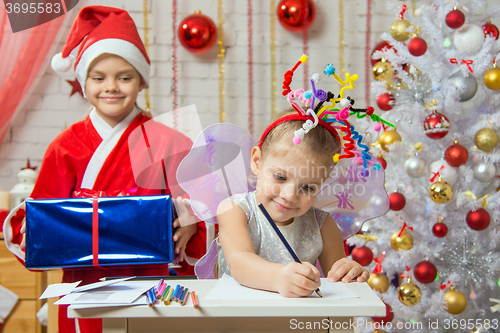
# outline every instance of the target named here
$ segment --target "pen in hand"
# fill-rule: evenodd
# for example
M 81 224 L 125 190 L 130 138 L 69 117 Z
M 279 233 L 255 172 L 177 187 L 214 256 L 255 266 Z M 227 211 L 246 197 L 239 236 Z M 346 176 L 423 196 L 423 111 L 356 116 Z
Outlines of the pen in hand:
M 294 260 L 295 262 L 300 263 L 301 263 L 300 259 L 297 256 L 291 247 L 288 243 L 279 229 L 270 216 L 267 211 L 264 207 L 263 204 L 259 204 L 259 207 L 262 212 L 277 234 L 283 243 Z M 319 295 L 317 296 L 323 297 L 321 293 L 319 288 L 318 288 L 314 291 Z

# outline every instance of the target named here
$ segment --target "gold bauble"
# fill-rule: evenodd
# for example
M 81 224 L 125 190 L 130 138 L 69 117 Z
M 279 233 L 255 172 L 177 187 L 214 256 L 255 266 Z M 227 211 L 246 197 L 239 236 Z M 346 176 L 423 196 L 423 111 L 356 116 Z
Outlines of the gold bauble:
M 439 177 L 437 182 L 433 183 L 430 188 L 429 190 L 429 194 L 432 200 L 437 203 L 439 204 L 443 204 L 449 202 L 453 195 L 453 191 L 451 185 L 450 185 L 446 182 L 442 181 L 441 177 Z
M 385 293 L 388 289 L 390 285 L 390 281 L 385 273 L 376 273 L 378 274 L 373 273 L 372 272 L 367 282 L 372 289 L 377 291 L 380 293 Z
M 411 234 L 405 230 L 401 235 L 399 238 L 398 236 L 400 232 L 398 231 L 394 233 L 391 237 L 390 242 L 393 249 L 397 251 L 401 249 L 402 250 L 406 251 L 412 248 L 413 244 L 413 238 Z
M 389 152 L 389 150 L 386 146 L 392 144 L 397 141 L 402 141 L 401 137 L 397 131 L 393 130 L 387 130 L 381 134 L 377 142 L 381 145 L 380 146 L 384 151 Z
M 410 24 L 411 23 L 406 20 L 402 19 L 399 19 L 392 24 L 390 29 L 390 33 L 393 38 L 398 41 L 406 41 L 409 37 L 410 36 L 410 32 L 406 31 Z
M 488 152 L 494 149 L 498 143 L 498 136 L 495 130 L 494 130 L 490 128 L 483 128 L 476 132 L 476 133 L 474 137 L 474 142 L 478 149 Z
M 453 286 L 451 286 L 449 291 L 444 295 L 445 301 L 445 306 L 447 307 L 446 311 L 451 314 L 459 314 L 464 311 L 467 305 L 467 301 L 465 296 L 460 292 L 455 290 Z
M 499 90 L 500 88 L 500 68 L 491 68 L 485 73 L 483 78 L 484 82 L 485 85 L 490 89 L 495 90 Z
M 389 81 L 392 85 L 393 80 L 394 72 L 393 68 L 389 62 L 383 61 L 379 61 L 373 66 L 372 70 L 373 78 L 378 81 Z
M 418 286 L 408 280 L 408 282 L 402 285 L 398 288 L 398 298 L 400 302 L 407 306 L 413 306 L 419 303 L 421 298 L 421 291 Z

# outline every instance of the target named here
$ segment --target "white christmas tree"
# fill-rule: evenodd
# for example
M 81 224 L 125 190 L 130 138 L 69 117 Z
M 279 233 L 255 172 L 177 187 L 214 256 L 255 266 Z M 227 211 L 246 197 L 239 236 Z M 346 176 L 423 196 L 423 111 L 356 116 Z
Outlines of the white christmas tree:
M 500 198 L 497 168 L 500 157 L 497 133 L 500 129 L 500 46 L 497 27 L 488 20 L 500 15 L 500 7 L 487 7 L 484 1 L 475 0 L 451 1 L 437 0 L 423 4 L 415 10 L 390 3 L 387 8 L 396 14 L 390 31 L 382 34 L 383 43 L 378 45 L 372 55 L 375 63 L 372 91 L 376 96 L 382 118 L 396 126 L 395 132 L 391 127 L 366 125 L 366 130 L 374 142 L 371 152 L 386 160 L 386 186 L 391 202 L 391 210 L 383 216 L 368 222 L 363 227 L 364 234 L 349 238 L 348 243 L 357 247 L 352 257 L 370 264 L 366 267 L 375 272 L 368 282 L 392 310 L 379 330 L 390 332 L 500 332 L 500 310 L 495 300 L 500 298 Z M 360 325 L 359 332 L 373 332 L 373 325 Z M 372 252 L 380 265 L 370 259 Z M 494 68 L 495 59 L 499 66 Z

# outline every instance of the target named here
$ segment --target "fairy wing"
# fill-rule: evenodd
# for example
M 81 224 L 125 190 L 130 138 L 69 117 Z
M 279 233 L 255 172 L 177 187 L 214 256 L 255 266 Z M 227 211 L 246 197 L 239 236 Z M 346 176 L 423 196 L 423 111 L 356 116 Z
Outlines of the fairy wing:
M 249 133 L 237 125 L 226 123 L 221 123 L 207 127 L 196 139 L 191 150 L 179 165 L 177 172 L 177 180 L 182 189 L 189 194 L 193 212 L 203 221 L 210 223 L 217 223 L 217 209 L 220 202 L 235 194 L 253 191 L 255 187 L 256 179 L 250 168 L 251 149 L 257 144 Z
M 389 207 L 389 199 L 384 185 L 385 181 L 385 174 L 382 167 L 377 172 L 372 165 L 368 165 L 367 169 L 363 170 L 362 165 L 357 165 L 351 157 L 347 159 L 341 159 L 333 169 L 328 179 L 324 182 L 316 199 L 314 206 L 327 212 L 333 217 L 340 229 L 343 239 L 345 239 L 357 233 L 361 228 L 363 223 L 368 220 L 378 217 L 386 213 Z

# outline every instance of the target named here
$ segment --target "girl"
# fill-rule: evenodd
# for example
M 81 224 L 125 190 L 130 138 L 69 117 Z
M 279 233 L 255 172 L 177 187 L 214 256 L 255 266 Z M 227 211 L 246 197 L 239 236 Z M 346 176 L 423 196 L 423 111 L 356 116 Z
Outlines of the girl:
M 320 286 L 320 272 L 315 266 L 317 258 L 329 281 L 339 281 L 348 282 L 352 280 L 363 282 L 369 278 L 369 272 L 356 262 L 345 258 L 342 236 L 333 218 L 327 213 L 312 207 L 322 183 L 327 179 L 334 166 L 333 156 L 339 153 L 340 147 L 338 134 L 332 126 L 320 120 L 317 126 L 304 135 L 299 144 L 294 143 L 297 132 L 303 127 L 305 121 L 312 118 L 294 113 L 279 118 L 266 129 L 258 145 L 251 150 L 251 170 L 257 177 L 256 190 L 249 193 L 237 194 L 222 202 L 218 208 L 219 238 L 219 276 L 224 273 L 231 274 L 239 283 L 250 287 L 278 292 L 285 297 L 295 297 L 308 296 Z M 292 258 L 259 208 L 261 203 L 303 263 L 295 263 Z
M 60 71 L 68 70 L 71 66 L 70 52 L 80 45 L 75 62 L 75 74 L 83 89 L 84 94 L 93 106 L 89 116 L 66 129 L 51 143 L 45 154 L 37 181 L 31 197 L 35 199 L 74 197 L 77 190 L 90 189 L 96 191 L 132 191 L 136 196 L 165 194 L 182 195 L 178 188 L 168 185 L 167 180 L 174 179 L 178 164 L 191 147 L 192 141 L 182 134 L 168 127 L 150 120 L 136 105 L 137 94 L 149 84 L 150 61 L 133 20 L 126 11 L 116 8 L 89 5 L 81 10 L 73 25 L 62 53 L 55 56 L 52 62 L 53 68 Z M 187 213 L 187 209 L 181 205 L 179 213 L 180 217 L 174 221 L 174 227 L 179 227 L 172 238 L 176 243 L 175 250 L 182 262 L 180 274 L 193 274 L 193 269 L 184 261 L 185 257 L 200 258 L 206 251 L 205 224 L 197 224 L 195 218 Z M 68 283 L 82 280 L 82 284 L 97 282 L 101 277 L 118 276 L 169 276 L 169 265 L 163 264 L 115 266 L 64 269 L 63 282 Z M 152 167 L 138 177 L 131 165 L 135 145 L 146 136 L 150 143 L 154 143 L 153 160 L 165 162 L 166 179 L 162 176 L 165 169 Z M 59 332 L 102 332 L 101 319 L 75 321 L 66 317 L 66 308 L 61 307 L 59 311 Z M 13 236 L 11 242 L 19 244 L 24 230 L 20 231 L 24 214 L 18 214 L 12 221 Z M 167 156 L 175 156 L 166 161 L 162 160 Z M 22 246 L 14 246 L 19 252 Z M 144 153 L 149 160 L 149 151 Z M 177 196 L 177 204 L 182 199 Z M 158 183 L 158 178 L 164 182 Z

